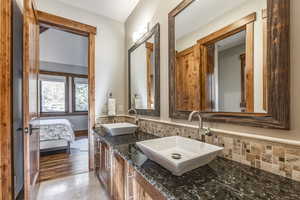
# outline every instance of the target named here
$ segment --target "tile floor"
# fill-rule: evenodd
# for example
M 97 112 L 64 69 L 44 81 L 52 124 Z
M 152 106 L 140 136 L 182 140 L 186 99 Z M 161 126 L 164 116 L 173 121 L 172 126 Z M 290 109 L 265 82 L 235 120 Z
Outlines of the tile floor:
M 42 182 L 40 185 L 40 187 L 37 200 L 110 200 L 106 192 L 103 187 L 98 180 L 94 173 L 86 173 L 67 177 L 48 181 Z

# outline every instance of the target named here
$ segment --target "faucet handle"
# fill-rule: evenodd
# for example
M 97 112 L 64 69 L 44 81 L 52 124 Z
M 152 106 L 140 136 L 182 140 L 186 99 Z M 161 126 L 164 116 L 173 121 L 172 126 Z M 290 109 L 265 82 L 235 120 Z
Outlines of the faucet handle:
M 137 110 L 134 108 L 130 108 L 128 111 L 129 114 L 134 113 L 132 114 L 137 114 Z
M 212 136 L 211 129 L 209 128 L 204 128 L 204 132 L 206 136 Z

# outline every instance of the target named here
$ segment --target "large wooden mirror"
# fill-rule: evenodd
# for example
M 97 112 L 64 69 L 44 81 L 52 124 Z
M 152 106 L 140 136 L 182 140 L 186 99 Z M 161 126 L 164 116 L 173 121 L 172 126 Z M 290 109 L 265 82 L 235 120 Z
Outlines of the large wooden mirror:
M 158 116 L 160 115 L 160 26 L 158 23 L 153 29 L 146 34 L 131 47 L 128 52 L 129 80 L 129 108 L 135 108 L 139 114 L 143 115 Z
M 184 0 L 174 10 L 169 13 L 169 58 L 170 118 L 187 119 L 190 112 L 196 110 L 200 110 L 207 121 L 212 122 L 225 122 L 253 126 L 270 128 L 289 129 L 290 90 L 289 79 L 289 0 Z

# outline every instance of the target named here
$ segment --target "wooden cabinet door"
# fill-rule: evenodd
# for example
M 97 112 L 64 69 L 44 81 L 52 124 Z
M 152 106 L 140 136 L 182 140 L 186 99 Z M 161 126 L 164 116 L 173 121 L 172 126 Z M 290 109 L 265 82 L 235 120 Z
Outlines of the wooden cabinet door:
M 110 150 L 108 145 L 103 142 L 100 142 L 100 159 L 99 172 L 99 176 L 107 191 L 110 192 L 111 188 L 111 170 L 111 165 Z
M 112 193 L 111 195 L 114 200 L 124 200 L 125 198 L 125 189 L 124 191 L 125 185 L 125 161 L 118 155 L 114 154 L 112 157 Z
M 101 143 L 99 137 L 96 135 L 95 134 L 94 141 L 94 153 L 95 151 L 94 158 L 95 172 L 97 175 L 98 176 L 99 176 L 100 168 L 100 153 Z
M 137 182 L 135 182 L 134 189 L 134 193 L 133 200 L 156 200 L 150 196 L 145 190 L 142 185 L 141 185 Z
M 149 183 L 140 175 L 136 172 L 134 172 L 133 187 L 133 200 L 165 200 L 167 199 Z
M 133 200 L 134 195 L 133 194 L 134 191 L 133 190 L 134 173 L 134 170 L 132 166 L 127 162 L 125 164 L 125 189 L 124 187 L 125 191 L 125 200 Z
M 105 143 L 100 141 L 96 141 L 96 147 L 95 145 L 96 155 L 97 155 L 95 160 L 100 163 L 96 163 L 96 172 L 104 185 L 108 193 L 109 193 L 113 200 L 165 200 L 161 193 L 159 192 L 149 183 L 140 175 L 136 172 L 132 166 L 121 157 L 110 150 L 109 146 Z

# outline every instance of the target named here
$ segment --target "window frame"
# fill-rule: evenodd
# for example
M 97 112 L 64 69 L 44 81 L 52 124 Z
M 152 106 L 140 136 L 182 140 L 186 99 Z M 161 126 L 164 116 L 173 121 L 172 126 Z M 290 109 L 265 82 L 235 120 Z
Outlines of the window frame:
M 63 116 L 83 115 L 88 115 L 88 111 L 81 111 L 75 112 L 74 106 L 75 104 L 74 97 L 73 99 L 74 93 L 74 78 L 84 78 L 88 79 L 88 75 L 72 74 L 73 73 L 58 72 L 44 71 L 42 70 L 38 73 L 41 75 L 48 75 L 65 77 L 66 80 L 65 85 L 65 112 L 42 112 L 42 87 L 41 80 L 39 80 L 40 85 L 39 88 L 40 93 L 39 96 L 40 101 L 39 105 L 40 111 L 40 116 L 43 117 Z M 70 96 L 70 87 L 72 87 L 72 93 Z M 71 103 L 72 108 L 70 111 L 70 104 Z M 70 83 L 70 79 L 71 81 L 71 86 Z
M 76 88 L 75 78 L 83 78 L 81 77 L 77 77 L 73 76 L 72 79 L 72 112 L 75 113 L 88 113 L 88 109 L 87 111 L 77 111 L 76 108 L 76 90 L 75 86 Z M 88 84 L 88 77 L 87 79 L 87 86 Z
M 39 80 L 40 89 L 40 93 L 39 97 L 40 101 L 39 105 L 40 109 L 40 113 L 42 114 L 51 115 L 49 114 L 54 115 L 58 115 L 62 114 L 69 113 L 69 101 L 67 93 L 68 93 L 69 89 L 68 78 L 64 76 L 60 76 L 66 78 L 65 79 L 65 83 L 64 81 L 65 87 L 65 107 L 64 111 L 57 111 L 47 112 L 43 112 L 43 105 L 42 96 L 43 96 L 42 94 L 43 86 L 42 84 L 43 80 Z M 58 76 L 60 75 L 51 75 L 54 76 Z M 56 81 L 51 81 L 54 82 Z

